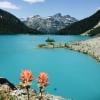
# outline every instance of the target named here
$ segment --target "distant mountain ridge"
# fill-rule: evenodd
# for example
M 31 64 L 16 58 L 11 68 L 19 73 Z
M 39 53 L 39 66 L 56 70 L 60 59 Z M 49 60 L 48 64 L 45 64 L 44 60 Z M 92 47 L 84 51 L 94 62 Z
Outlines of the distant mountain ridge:
M 91 30 L 91 32 L 89 32 L 89 35 L 93 35 L 93 31 L 94 32 L 96 32 L 96 34 L 94 33 L 94 35 L 99 34 L 100 33 L 99 29 L 100 30 L 99 28 L 94 28 L 98 23 L 99 21 L 100 23 L 100 11 L 99 9 L 96 13 L 91 16 L 76 22 L 68 26 L 67 26 L 63 29 L 62 29 L 55 34 L 66 35 L 78 35 L 88 31 L 89 30 Z M 95 31 L 92 30 L 96 29 L 95 30 Z M 97 30 L 99 31 L 96 31 Z
M 20 33 L 29 34 L 54 34 L 58 35 L 56 34 L 63 35 L 78 35 L 83 34 L 92 36 L 96 35 L 100 36 L 100 10 L 99 10 L 95 13 L 89 17 L 86 18 L 79 21 L 76 18 L 72 17 L 69 15 L 62 16 L 61 13 L 58 13 L 52 16 L 47 16 L 49 17 L 44 18 L 38 15 L 36 15 L 32 17 L 30 17 L 26 19 L 21 19 L 21 20 L 17 18 L 17 17 L 10 13 L 4 10 L 0 9 L 0 34 L 22 34 Z
M 70 25 L 70 24 L 78 21 L 76 18 L 72 17 L 69 15 L 62 16 L 61 13 L 58 13 L 52 16 L 44 17 L 46 18 L 39 16 L 41 15 L 36 15 L 32 17 L 28 17 L 27 19 L 22 19 L 24 18 L 20 19 L 29 27 L 37 30 L 42 32 L 46 34 L 55 34 L 55 32 L 59 31 L 59 30 L 64 28 L 68 25 Z
M 37 34 L 42 33 L 36 30 L 34 30 L 28 27 L 23 23 L 16 17 L 12 14 L 4 10 L 0 9 L 0 34 L 4 34 L 2 35 L 7 34 L 21 34 L 22 33 L 27 34 L 25 33 L 32 34 Z

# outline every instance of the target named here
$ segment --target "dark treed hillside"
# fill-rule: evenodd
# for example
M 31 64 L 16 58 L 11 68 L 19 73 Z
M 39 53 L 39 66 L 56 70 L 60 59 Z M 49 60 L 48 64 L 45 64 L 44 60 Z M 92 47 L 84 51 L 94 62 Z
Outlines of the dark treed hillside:
M 70 34 L 71 35 L 78 35 L 87 31 L 88 30 L 92 29 L 100 20 L 100 11 L 99 9 L 96 13 L 89 17 L 74 23 L 59 31 L 57 34 L 66 35 Z
M 100 27 L 98 27 L 92 30 L 87 34 L 91 35 L 89 36 L 100 35 Z
M 24 33 L 36 34 L 40 34 L 40 32 L 27 27 L 26 25 L 21 22 L 18 18 L 11 14 L 1 9 L 0 10 L 0 34 L 18 34 L 22 33 L 26 34 Z

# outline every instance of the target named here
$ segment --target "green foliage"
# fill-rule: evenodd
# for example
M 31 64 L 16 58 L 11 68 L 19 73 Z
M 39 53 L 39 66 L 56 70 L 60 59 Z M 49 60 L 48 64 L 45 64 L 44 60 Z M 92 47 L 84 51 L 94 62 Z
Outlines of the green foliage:
M 48 42 L 49 45 L 54 45 L 54 43 L 52 42 Z
M 0 90 L 0 100 L 16 100 L 16 97 L 14 96 L 9 95 L 9 93 L 7 93 L 2 90 L 1 92 Z
M 19 83 L 16 87 L 18 88 L 16 89 L 24 89 L 26 87 L 24 87 L 20 84 Z
M 55 42 L 55 40 L 48 38 L 46 41 L 46 42 L 51 43 L 51 42 Z
M 39 44 L 38 47 L 41 47 L 39 48 L 46 46 L 46 44 Z

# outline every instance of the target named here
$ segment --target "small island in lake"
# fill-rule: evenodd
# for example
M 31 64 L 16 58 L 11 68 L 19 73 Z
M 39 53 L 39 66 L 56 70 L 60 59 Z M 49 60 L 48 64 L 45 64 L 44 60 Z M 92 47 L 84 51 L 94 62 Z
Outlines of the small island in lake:
M 93 57 L 98 61 L 100 61 L 100 37 L 96 38 L 90 39 L 84 41 L 76 42 L 62 43 L 54 43 L 50 42 L 52 43 L 40 44 L 37 46 L 40 48 L 66 48 L 80 52 L 84 53 L 85 54 L 91 55 Z

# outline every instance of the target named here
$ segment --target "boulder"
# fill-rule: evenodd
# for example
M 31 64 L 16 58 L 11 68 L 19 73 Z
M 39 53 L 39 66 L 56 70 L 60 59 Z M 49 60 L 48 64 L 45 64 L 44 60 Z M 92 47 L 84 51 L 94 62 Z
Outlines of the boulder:
M 9 91 L 9 90 L 13 90 L 18 89 L 13 85 L 15 84 L 13 84 L 5 78 L 1 77 L 0 78 L 0 90 Z

